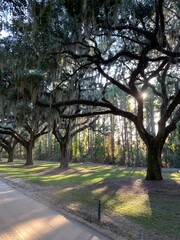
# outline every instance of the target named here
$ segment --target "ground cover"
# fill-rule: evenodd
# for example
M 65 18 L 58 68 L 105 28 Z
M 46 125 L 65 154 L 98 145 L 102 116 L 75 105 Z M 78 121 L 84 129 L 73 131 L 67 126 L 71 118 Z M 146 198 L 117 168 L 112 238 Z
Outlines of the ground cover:
M 115 231 L 123 233 L 130 238 L 139 239 L 140 235 L 144 237 L 140 239 L 179 239 L 180 205 L 180 173 L 177 169 L 171 170 L 164 170 L 163 173 L 165 180 L 157 182 L 152 182 L 143 180 L 145 175 L 145 170 L 141 168 L 124 168 L 116 166 L 109 166 L 90 164 L 71 164 L 69 169 L 65 170 L 60 170 L 57 163 L 51 163 L 35 162 L 34 166 L 28 167 L 22 166 L 22 162 L 18 161 L 12 164 L 0 163 L 0 175 L 7 179 L 15 178 L 25 180 L 24 185 L 20 182 L 21 188 L 27 189 L 27 183 L 29 191 L 34 194 L 36 198 L 43 199 L 50 203 L 54 206 L 63 208 L 91 221 L 97 221 L 99 200 L 100 201 L 102 213 L 101 218 L 102 223 L 113 226 Z M 147 232 L 143 231 L 143 228 L 147 229 Z

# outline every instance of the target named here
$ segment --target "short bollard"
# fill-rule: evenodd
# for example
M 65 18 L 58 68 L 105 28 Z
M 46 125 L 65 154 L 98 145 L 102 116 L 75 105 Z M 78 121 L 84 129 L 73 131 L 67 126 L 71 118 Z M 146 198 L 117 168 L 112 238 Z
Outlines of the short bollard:
M 98 220 L 100 223 L 101 219 L 101 201 L 99 199 L 98 204 Z

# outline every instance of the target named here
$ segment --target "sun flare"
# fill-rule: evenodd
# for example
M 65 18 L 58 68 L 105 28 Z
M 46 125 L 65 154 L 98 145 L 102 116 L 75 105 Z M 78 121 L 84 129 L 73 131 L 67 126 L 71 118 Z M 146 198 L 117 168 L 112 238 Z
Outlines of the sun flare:
M 141 95 L 143 99 L 146 99 L 148 96 L 149 95 L 145 92 L 141 92 L 143 93 Z

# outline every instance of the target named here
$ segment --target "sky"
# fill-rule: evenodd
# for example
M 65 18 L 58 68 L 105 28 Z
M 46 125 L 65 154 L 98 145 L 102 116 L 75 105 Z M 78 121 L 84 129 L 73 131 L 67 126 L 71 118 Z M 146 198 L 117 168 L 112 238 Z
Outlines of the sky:
M 7 31 L 3 30 L 1 30 L 0 33 L 0 38 L 3 38 L 9 36 L 9 33 Z

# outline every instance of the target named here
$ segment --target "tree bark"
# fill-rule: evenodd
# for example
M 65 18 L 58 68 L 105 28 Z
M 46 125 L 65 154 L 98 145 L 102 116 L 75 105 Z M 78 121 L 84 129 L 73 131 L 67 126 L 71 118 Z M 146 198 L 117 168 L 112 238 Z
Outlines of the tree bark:
M 10 163 L 13 162 L 14 156 L 13 150 L 9 151 L 8 152 L 8 161 L 6 162 Z
M 114 137 L 115 133 L 114 135 L 115 127 L 115 120 L 114 115 L 110 115 L 110 119 L 111 133 L 111 159 L 110 164 L 113 164 L 111 165 L 115 164 L 115 135 Z
M 60 161 L 60 168 L 68 168 L 69 163 L 70 159 L 70 149 L 69 145 L 70 146 L 69 142 L 65 143 L 64 141 L 64 143 L 60 143 L 61 158 Z
M 155 144 L 151 144 L 153 145 L 147 147 L 147 152 L 148 150 L 147 157 L 147 169 L 146 180 L 162 180 L 161 165 L 161 147 L 155 145 Z
M 33 153 L 33 142 L 30 141 L 28 144 L 28 146 L 26 150 L 27 150 L 27 157 L 25 165 L 29 165 L 27 166 L 32 165 L 33 165 L 33 155 L 32 157 Z

